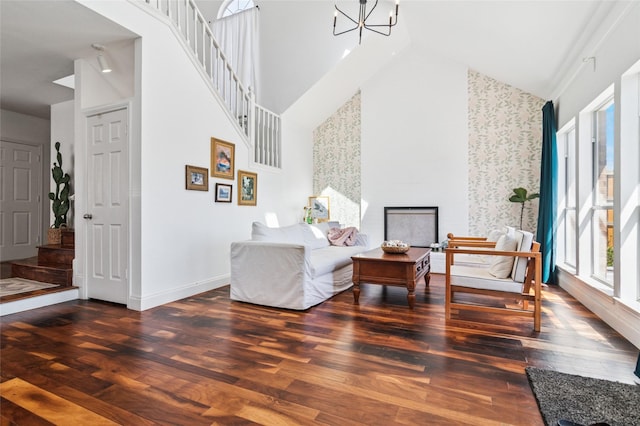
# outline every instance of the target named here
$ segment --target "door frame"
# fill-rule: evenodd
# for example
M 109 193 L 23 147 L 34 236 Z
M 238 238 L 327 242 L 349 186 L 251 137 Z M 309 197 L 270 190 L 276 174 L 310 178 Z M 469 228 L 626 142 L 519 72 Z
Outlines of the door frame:
M 89 260 L 88 233 L 88 222 L 81 217 L 89 210 L 88 201 L 88 171 L 87 146 L 88 142 L 86 134 L 89 117 L 99 114 L 104 114 L 125 109 L 129 128 L 127 132 L 126 141 L 128 153 L 128 160 L 127 169 L 129 176 L 128 182 L 129 190 L 127 196 L 127 234 L 126 238 L 127 252 L 127 271 L 126 278 L 128 291 L 127 298 L 127 308 L 131 308 L 132 286 L 131 274 L 132 260 L 132 219 L 132 204 L 131 200 L 132 188 L 132 146 L 133 100 L 124 101 L 81 110 L 82 119 L 77 121 L 75 130 L 79 148 L 76 152 L 76 191 L 74 216 L 77 218 L 75 230 L 76 245 L 74 265 L 74 285 L 79 286 L 79 298 L 88 300 L 88 264 Z
M 47 195 L 49 192 L 49 188 L 45 188 L 45 177 L 50 170 L 47 162 L 49 159 L 49 153 L 47 147 L 43 144 L 35 142 L 30 142 L 4 136 L 0 138 L 1 142 L 28 146 L 37 148 L 39 157 L 39 179 L 35 182 L 36 190 L 38 195 L 37 224 L 36 249 L 37 251 L 37 246 L 46 244 L 45 238 L 48 225 L 45 225 L 45 216 L 48 220 L 49 215 L 47 213 L 50 207 Z M 3 257 L 3 261 L 8 260 Z M 49 183 L 48 178 L 46 183 Z

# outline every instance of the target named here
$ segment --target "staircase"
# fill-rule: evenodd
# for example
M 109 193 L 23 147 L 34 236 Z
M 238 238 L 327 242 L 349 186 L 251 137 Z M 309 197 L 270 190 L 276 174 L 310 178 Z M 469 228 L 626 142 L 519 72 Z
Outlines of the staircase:
M 12 277 L 24 278 L 35 281 L 56 284 L 65 287 L 71 287 L 73 274 L 72 263 L 75 256 L 74 239 L 74 231 L 71 229 L 62 229 L 61 244 L 49 244 L 38 247 L 38 256 L 31 258 L 12 262 L 11 267 L 11 273 Z
M 282 133 L 281 116 L 257 104 L 250 89 L 243 84 L 216 40 L 208 23 L 196 5 L 196 0 L 137 0 L 155 11 L 160 19 L 167 20 L 186 50 L 198 64 L 206 83 L 221 101 L 232 122 L 237 126 L 240 134 L 251 151 L 254 162 L 270 167 L 281 168 L 281 145 Z

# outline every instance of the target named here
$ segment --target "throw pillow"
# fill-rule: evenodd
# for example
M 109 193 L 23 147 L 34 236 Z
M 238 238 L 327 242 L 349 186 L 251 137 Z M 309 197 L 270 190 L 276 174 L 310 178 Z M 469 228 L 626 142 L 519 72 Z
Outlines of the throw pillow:
M 514 257 L 510 256 L 491 256 L 493 259 L 489 269 L 489 273 L 497 278 L 507 278 L 510 276 L 514 262 Z M 502 235 L 498 240 L 495 247 L 495 250 L 500 251 L 514 251 L 517 245 L 517 241 L 507 235 Z
M 518 282 L 524 282 L 526 277 L 526 271 L 528 260 L 528 258 L 522 257 L 517 257 L 514 262 L 512 271 L 511 275 L 514 280 Z M 516 240 L 517 242 L 516 251 L 531 251 L 533 240 L 533 235 L 531 232 L 518 230 L 516 232 Z

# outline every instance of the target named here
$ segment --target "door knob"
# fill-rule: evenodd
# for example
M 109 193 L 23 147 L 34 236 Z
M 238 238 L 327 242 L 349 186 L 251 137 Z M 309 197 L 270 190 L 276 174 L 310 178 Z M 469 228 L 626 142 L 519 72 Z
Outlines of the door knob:
M 85 219 L 91 220 L 92 218 L 92 214 L 84 214 L 83 217 Z

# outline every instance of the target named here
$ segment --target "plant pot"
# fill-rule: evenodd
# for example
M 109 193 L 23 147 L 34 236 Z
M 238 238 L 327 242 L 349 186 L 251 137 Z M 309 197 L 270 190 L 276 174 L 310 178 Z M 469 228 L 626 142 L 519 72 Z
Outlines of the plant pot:
M 61 244 L 61 239 L 62 229 L 58 228 L 50 228 L 49 227 L 47 236 L 48 244 Z

